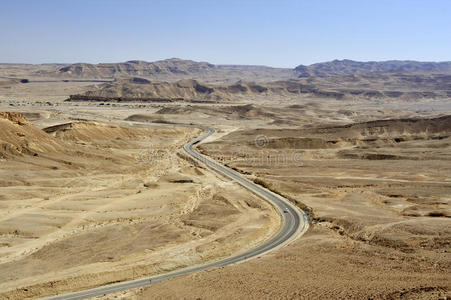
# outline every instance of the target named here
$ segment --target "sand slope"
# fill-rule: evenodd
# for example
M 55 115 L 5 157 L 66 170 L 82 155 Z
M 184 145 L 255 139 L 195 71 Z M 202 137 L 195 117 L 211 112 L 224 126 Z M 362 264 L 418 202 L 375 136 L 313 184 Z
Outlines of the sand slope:
M 231 182 L 224 182 L 211 172 L 197 168 L 178 151 L 182 145 L 199 133 L 194 129 L 158 129 L 128 128 L 92 122 L 72 122 L 41 129 L 34 126 L 22 114 L 2 113 L 0 142 L 13 145 L 17 151 L 5 151 L 0 174 L 0 276 L 1 298 L 18 299 L 48 295 L 145 275 L 154 274 L 226 256 L 251 247 L 271 235 L 278 225 L 278 218 L 270 206 Z

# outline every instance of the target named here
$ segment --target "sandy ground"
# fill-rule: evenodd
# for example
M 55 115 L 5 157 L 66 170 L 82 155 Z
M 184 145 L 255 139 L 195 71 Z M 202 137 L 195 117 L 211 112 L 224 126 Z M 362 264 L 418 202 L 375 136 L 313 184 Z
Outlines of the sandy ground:
M 246 120 L 242 115 L 236 124 L 249 124 L 248 129 L 224 131 L 223 137 L 200 146 L 203 152 L 242 172 L 246 176 L 288 197 L 302 208 L 308 210 L 313 220 L 312 229 L 302 238 L 280 250 L 254 261 L 170 280 L 144 288 L 99 298 L 154 299 L 219 299 L 242 298 L 250 299 L 273 298 L 345 298 L 442 299 L 450 296 L 450 265 L 451 215 L 450 204 L 451 184 L 450 117 L 443 117 L 449 110 L 436 111 L 425 106 L 391 104 L 385 109 L 372 110 L 372 105 L 356 104 L 360 112 L 353 115 L 346 112 L 354 109 L 338 111 L 331 106 L 310 104 L 285 109 L 257 106 L 250 110 L 260 112 Z M 423 118 L 419 121 L 404 121 L 400 118 Z M 286 120 L 298 122 L 296 126 L 287 126 Z M 285 125 L 284 129 L 274 125 L 274 120 Z M 365 120 L 392 119 L 366 123 Z M 345 126 L 351 120 L 360 124 Z M 179 115 L 172 118 L 187 118 L 186 114 Z M 227 125 L 227 118 L 217 122 Z M 211 114 L 218 116 L 214 107 Z M 253 125 L 259 129 L 249 129 Z
M 6 133 L 16 133 L 17 140 L 7 134 L 1 137 L 3 148 L 0 175 L 1 202 L 0 227 L 0 253 L 2 298 L 19 299 L 45 295 L 163 272 L 220 258 L 252 247 L 271 235 L 278 227 L 278 217 L 270 206 L 236 185 L 185 159 L 179 148 L 186 142 L 199 134 L 199 130 L 166 128 L 156 129 L 128 128 L 89 122 L 77 122 L 51 127 L 44 132 L 30 123 L 21 115 L 9 115 L 0 121 Z
M 177 154 L 181 145 L 199 132 L 159 124 L 153 122 L 198 123 L 214 126 L 219 131 L 201 147 L 203 152 L 238 170 L 250 178 L 288 197 L 311 214 L 313 225 L 306 235 L 287 246 L 263 257 L 233 266 L 202 272 L 141 288 L 98 298 L 114 299 L 183 298 L 189 299 L 272 298 L 368 298 L 437 299 L 450 297 L 450 202 L 451 187 L 449 118 L 438 122 L 435 118 L 451 114 L 449 101 L 439 99 L 417 102 L 385 100 L 371 101 L 344 101 L 309 99 L 288 99 L 284 102 L 267 99 L 224 105 L 197 105 L 126 103 L 62 103 L 68 92 L 87 89 L 88 83 L 55 84 L 57 96 L 43 83 L 0 95 L 0 111 L 23 112 L 34 125 L 26 126 L 0 119 L 10 135 L 0 135 L 2 156 L 0 160 L 0 260 L 2 297 L 21 299 L 152 274 L 224 256 L 254 245 L 271 234 L 278 226 L 276 216 L 269 206 L 240 188 Z M 418 117 L 425 120 L 413 125 L 399 120 Z M 48 129 L 48 134 L 39 129 L 70 122 L 74 124 Z M 364 123 L 371 121 L 388 119 L 386 123 Z M 143 126 L 161 126 L 149 130 Z

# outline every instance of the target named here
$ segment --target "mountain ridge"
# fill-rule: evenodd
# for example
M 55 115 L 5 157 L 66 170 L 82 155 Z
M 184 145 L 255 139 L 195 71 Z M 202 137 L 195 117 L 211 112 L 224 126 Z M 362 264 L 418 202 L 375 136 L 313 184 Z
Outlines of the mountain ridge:
M 294 68 L 280 68 L 256 65 L 214 64 L 208 62 L 188 60 L 177 58 L 171 58 L 152 62 L 141 60 L 129 60 L 124 62 L 91 64 L 89 63 L 28 65 L 23 63 L 19 66 L 29 69 L 30 75 L 62 78 L 95 79 L 111 79 L 128 77 L 142 77 L 154 80 L 174 81 L 188 78 L 200 80 L 207 82 L 219 82 L 223 81 L 234 82 L 242 79 L 249 81 L 272 81 L 314 77 L 327 77 L 357 75 L 373 75 L 401 73 L 418 74 L 451 74 L 451 61 L 435 62 L 427 62 L 408 60 L 369 61 L 364 62 L 347 59 L 316 63 L 308 65 L 299 65 Z M 0 64 L 0 69 L 7 69 L 20 64 Z
M 408 60 L 368 61 L 364 62 L 345 59 L 341 60 L 335 60 L 327 62 L 317 63 L 306 66 L 301 64 L 294 69 L 299 75 L 299 77 L 310 77 L 315 76 L 320 77 L 341 76 L 345 75 L 362 74 L 391 73 L 404 73 L 427 72 L 440 72 L 451 73 L 451 61 L 437 62 L 428 62 Z
M 142 76 L 155 77 L 161 79 L 167 79 L 172 76 L 178 77 L 176 79 L 191 77 L 199 79 L 203 79 L 210 76 L 236 80 L 241 77 L 248 80 L 271 79 L 286 79 L 308 77 L 326 77 L 359 74 L 408 73 L 451 73 L 451 61 L 439 62 L 426 62 L 406 60 L 369 61 L 363 62 L 346 59 L 317 63 L 309 65 L 299 65 L 293 69 L 287 68 L 278 68 L 254 65 L 217 65 L 206 62 L 199 62 L 191 60 L 185 60 L 178 58 L 173 58 L 152 62 L 148 62 L 140 60 L 131 60 L 123 63 L 91 64 L 74 64 L 59 69 L 59 75 L 72 75 L 84 77 L 90 76 L 99 77 Z

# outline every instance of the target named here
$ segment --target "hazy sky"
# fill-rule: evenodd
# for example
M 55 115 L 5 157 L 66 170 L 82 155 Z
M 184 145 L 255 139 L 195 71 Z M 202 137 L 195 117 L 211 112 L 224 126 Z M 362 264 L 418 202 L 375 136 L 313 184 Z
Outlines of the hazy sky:
M 372 60 L 405 59 L 436 61 L 451 60 L 451 1 L 382 0 L 330 1 L 323 0 L 297 1 L 237 1 L 227 0 L 183 1 L 169 0 L 163 1 L 75 0 L 71 1 L 21 0 L 0 0 L 0 62 L 42 63 L 57 62 L 117 62 L 135 59 L 151 61 L 174 57 L 224 64 L 256 64 L 286 67 L 344 58 L 367 61 Z

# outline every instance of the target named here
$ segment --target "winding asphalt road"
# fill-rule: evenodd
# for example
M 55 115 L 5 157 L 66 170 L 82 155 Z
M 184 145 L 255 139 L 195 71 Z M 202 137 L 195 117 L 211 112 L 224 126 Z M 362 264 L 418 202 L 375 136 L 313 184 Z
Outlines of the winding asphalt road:
M 301 235 L 307 231 L 309 224 L 309 220 L 308 215 L 291 204 L 287 199 L 268 190 L 244 178 L 237 172 L 219 164 L 194 150 L 193 146 L 204 140 L 215 132 L 215 130 L 206 126 L 184 125 L 187 127 L 196 127 L 207 131 L 206 133 L 192 141 L 184 145 L 183 149 L 196 160 L 206 165 L 217 172 L 231 179 L 262 198 L 272 204 L 281 216 L 281 226 L 278 232 L 273 236 L 257 247 L 224 259 L 203 265 L 178 270 L 165 274 L 111 284 L 69 294 L 64 294 L 46 298 L 48 300 L 63 299 L 67 300 L 82 299 L 140 287 L 172 278 L 212 268 L 226 266 L 260 256 L 268 252 L 278 248 L 288 243 L 293 239 Z

